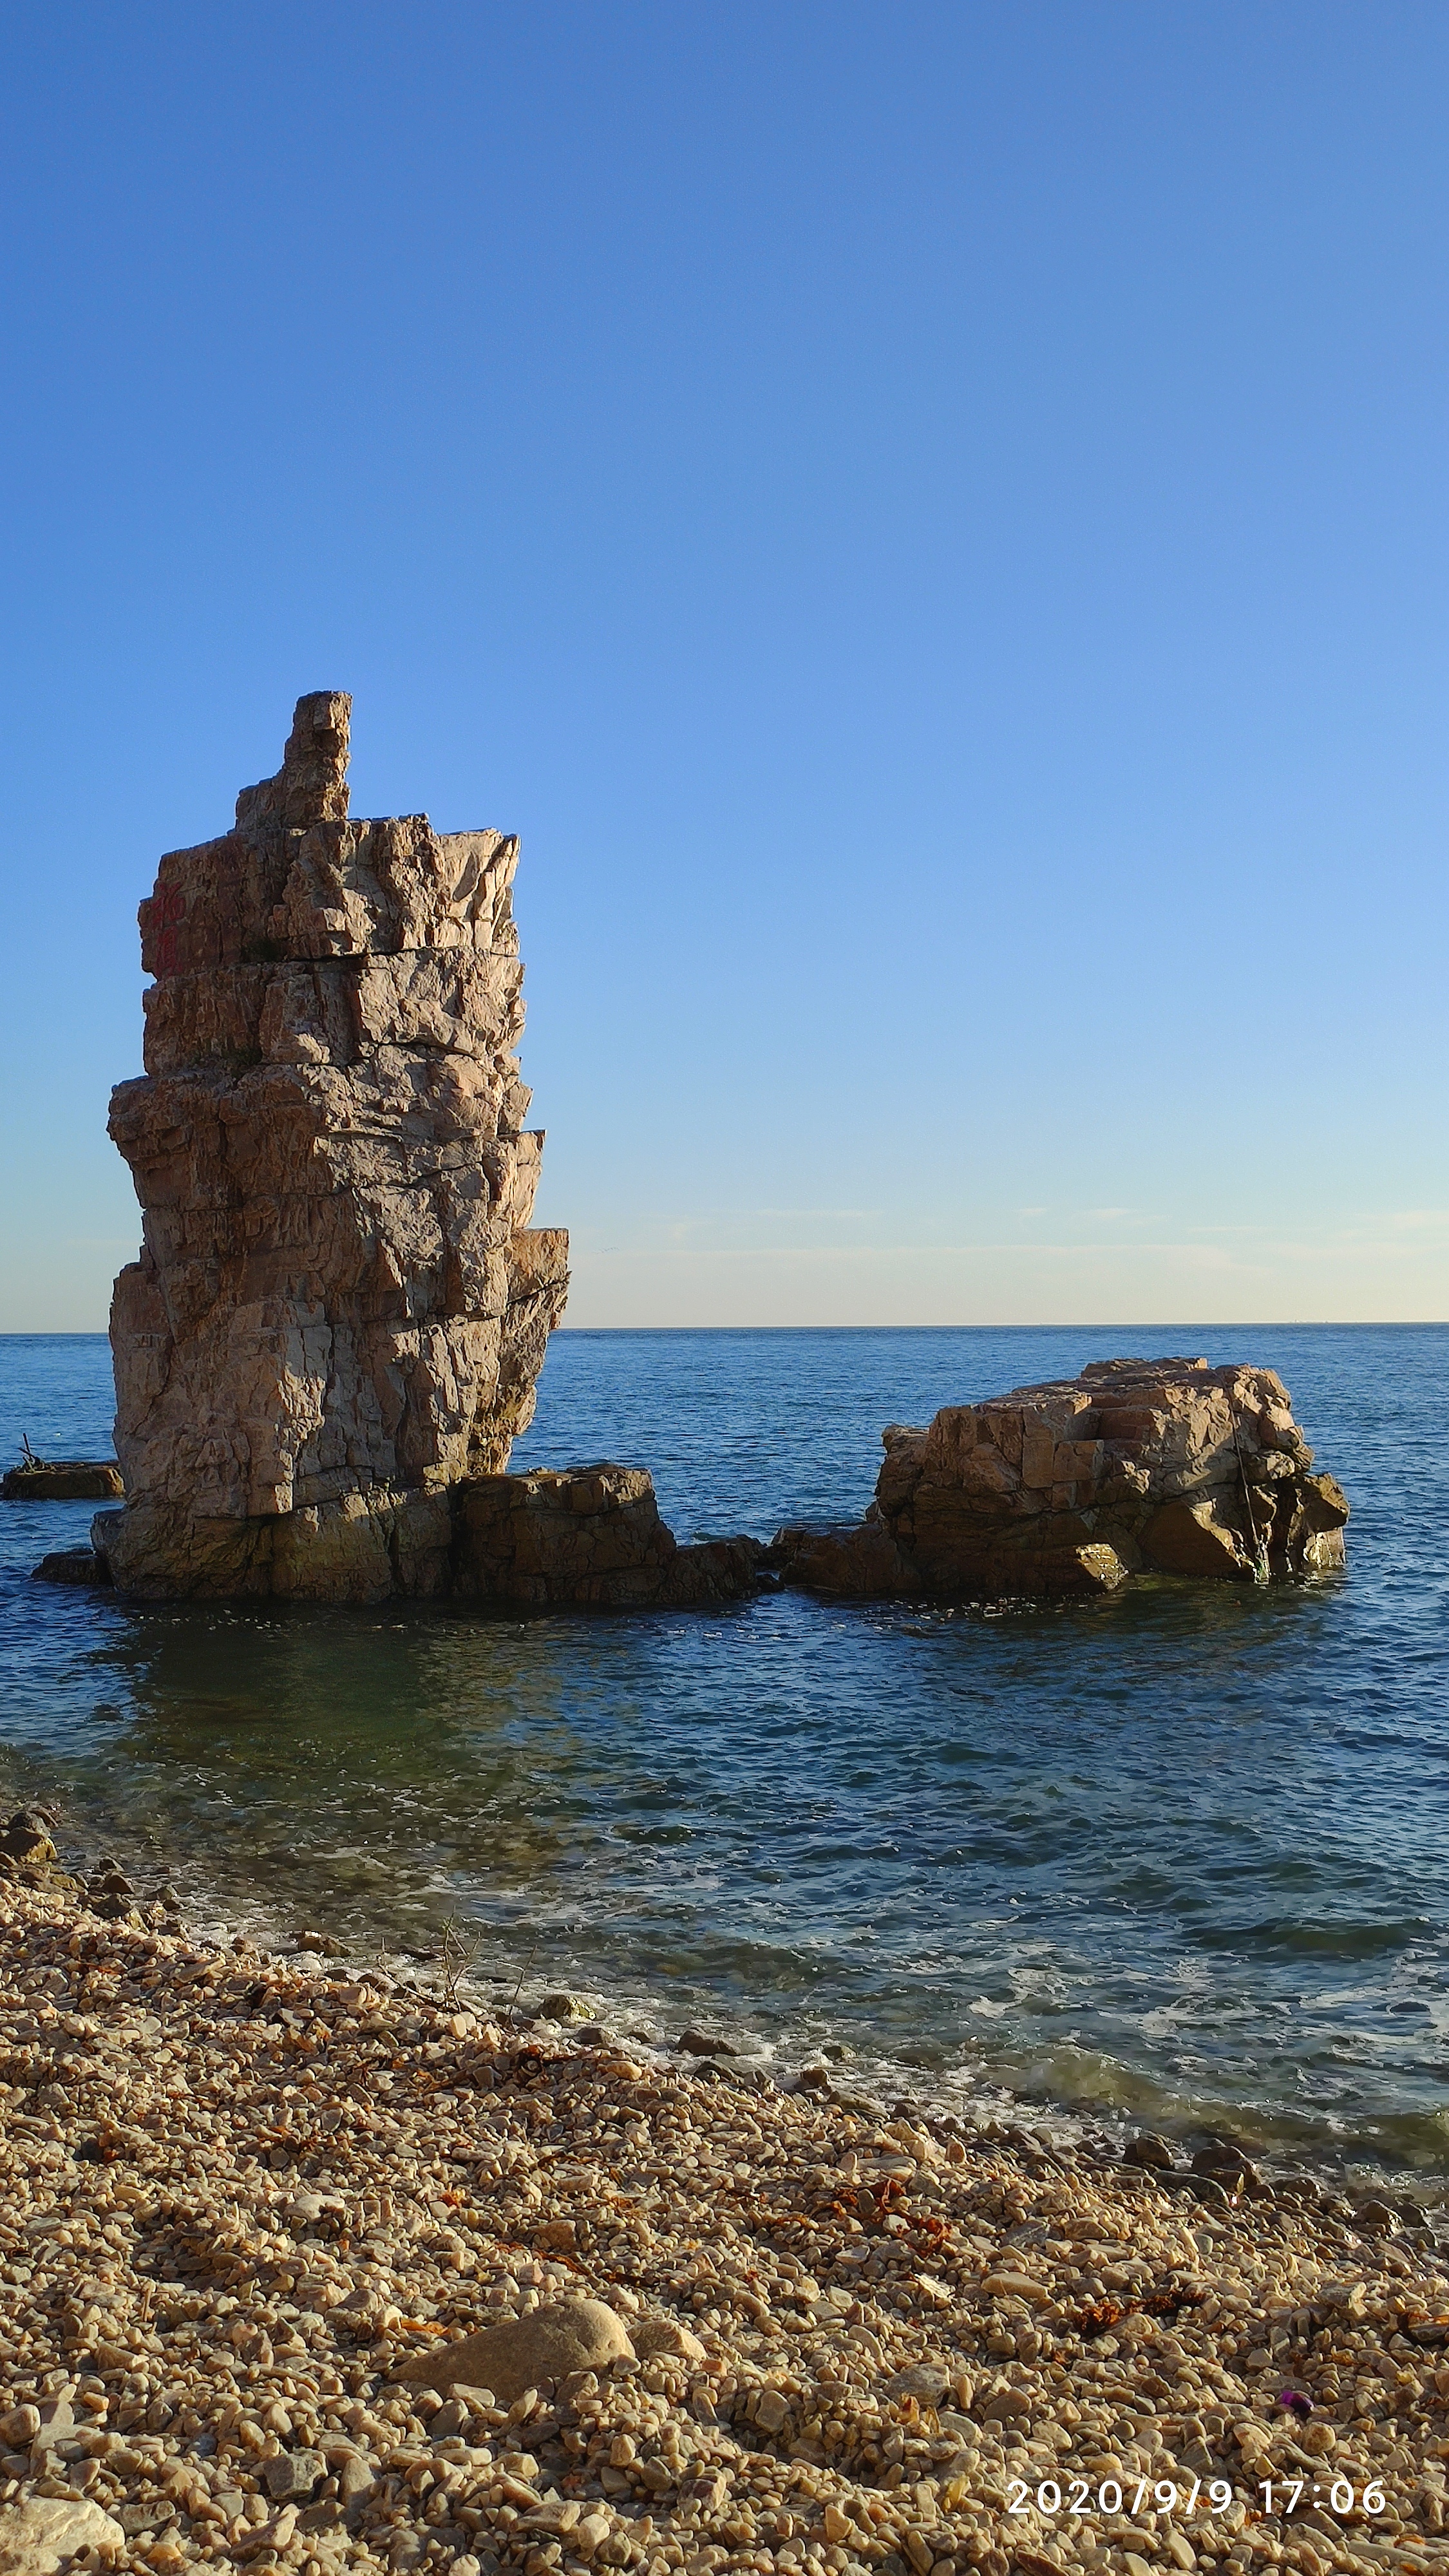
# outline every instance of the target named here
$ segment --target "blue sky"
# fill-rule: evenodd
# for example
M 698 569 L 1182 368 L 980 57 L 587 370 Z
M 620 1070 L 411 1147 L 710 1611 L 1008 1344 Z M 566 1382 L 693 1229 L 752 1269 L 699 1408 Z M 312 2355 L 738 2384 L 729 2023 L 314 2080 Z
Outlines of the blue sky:
M 539 1218 L 574 1230 L 576 1324 L 1444 1317 L 1449 1308 L 1445 1093 L 1447 14 L 1440 5 L 754 3 L 188 6 L 11 12 L 4 52 L 4 812 L 0 1329 L 94 1329 L 139 1228 L 128 1177 L 104 1135 L 108 1086 L 140 1068 L 136 905 L 162 851 L 225 829 L 237 787 L 275 768 L 295 695 L 324 685 L 354 692 L 353 808 L 518 829 L 530 1013 L 523 1064 L 549 1137 Z

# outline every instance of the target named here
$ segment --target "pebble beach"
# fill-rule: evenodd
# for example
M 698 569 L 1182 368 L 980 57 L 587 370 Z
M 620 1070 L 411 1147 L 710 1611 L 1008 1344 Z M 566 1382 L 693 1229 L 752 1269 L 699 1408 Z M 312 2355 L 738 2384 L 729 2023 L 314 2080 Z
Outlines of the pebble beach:
M 1060 2569 L 1449 2567 L 1444 2525 L 1449 2370 L 1447 2253 L 1412 2204 L 1344 2204 L 1304 2175 L 1275 2183 L 1225 2146 L 1185 2173 L 833 2094 L 823 2069 L 789 2092 L 707 2053 L 666 2056 L 557 2019 L 489 2020 L 454 1976 L 421 1986 L 204 1943 L 113 1879 L 85 1888 L 52 1866 L 33 1839 L 0 1886 L 0 2106 L 7 2186 L 0 2212 L 0 2568 L 43 2576 L 66 2563 L 175 2576 L 196 2564 L 313 2575 L 428 2566 L 463 2576 L 875 2569 L 897 2576 Z M 580 2367 L 557 2362 L 566 2327 Z

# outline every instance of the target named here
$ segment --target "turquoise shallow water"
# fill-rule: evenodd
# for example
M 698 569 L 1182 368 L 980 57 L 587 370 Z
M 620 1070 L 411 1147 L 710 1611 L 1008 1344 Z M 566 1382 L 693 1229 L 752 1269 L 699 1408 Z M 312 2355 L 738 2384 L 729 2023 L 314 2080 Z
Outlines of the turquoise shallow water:
M 29 1581 L 38 1555 L 84 1535 L 86 1506 L 0 1506 L 0 1778 L 8 1791 L 59 1794 L 72 1838 L 140 1859 L 228 1918 L 328 1926 L 356 1943 L 427 1946 L 450 1913 L 478 1936 L 478 1975 L 583 1987 L 662 2035 L 710 2018 L 785 2067 L 841 2045 L 862 2080 L 965 2099 L 1002 2087 L 1035 2103 L 1234 2131 L 1317 2160 L 1375 2161 L 1449 2178 L 1449 1891 L 1446 1887 L 1449 1328 L 1119 1329 L 556 1335 L 521 1464 L 613 1457 L 649 1465 L 680 1536 L 860 1510 L 874 1482 L 880 1426 L 1121 1351 L 1195 1350 L 1277 1366 L 1320 1456 L 1350 1491 L 1349 1572 L 1298 1590 L 1141 1585 L 1105 1603 L 952 1613 L 769 1596 L 721 1615 L 498 1621 L 452 1611 L 143 1610 Z M 79 1454 L 109 1445 L 109 1353 L 100 1338 L 0 1338 L 0 1453 Z

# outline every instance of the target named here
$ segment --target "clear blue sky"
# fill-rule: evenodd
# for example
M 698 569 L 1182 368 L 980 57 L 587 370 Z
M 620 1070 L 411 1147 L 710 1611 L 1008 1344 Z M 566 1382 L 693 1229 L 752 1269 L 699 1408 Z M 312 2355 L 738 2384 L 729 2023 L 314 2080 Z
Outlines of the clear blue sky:
M 575 1323 L 1443 1317 L 1449 1310 L 1444 717 L 1448 10 L 1436 3 L 850 0 L 470 0 L 470 6 L 64 6 L 9 13 L 4 59 L 4 955 L 0 1327 L 95 1328 L 138 1229 L 130 1183 L 103 1130 L 109 1084 L 140 1068 L 136 909 L 161 851 L 225 829 L 237 787 L 273 769 L 300 690 L 354 692 L 354 809 L 518 829 L 531 1013 L 523 1063 L 549 1136 L 539 1216 L 575 1232 Z

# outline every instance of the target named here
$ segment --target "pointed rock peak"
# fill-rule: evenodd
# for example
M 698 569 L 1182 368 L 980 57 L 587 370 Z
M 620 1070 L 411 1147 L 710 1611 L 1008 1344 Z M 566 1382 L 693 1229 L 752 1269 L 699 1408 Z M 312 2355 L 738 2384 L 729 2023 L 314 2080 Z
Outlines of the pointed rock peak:
M 237 800 L 237 823 L 254 829 L 263 824 L 280 825 L 287 830 L 305 830 L 318 821 L 345 821 L 350 806 L 346 777 L 350 747 L 350 694 L 322 690 L 304 695 L 297 701 L 280 771 L 274 776 L 242 791 Z

